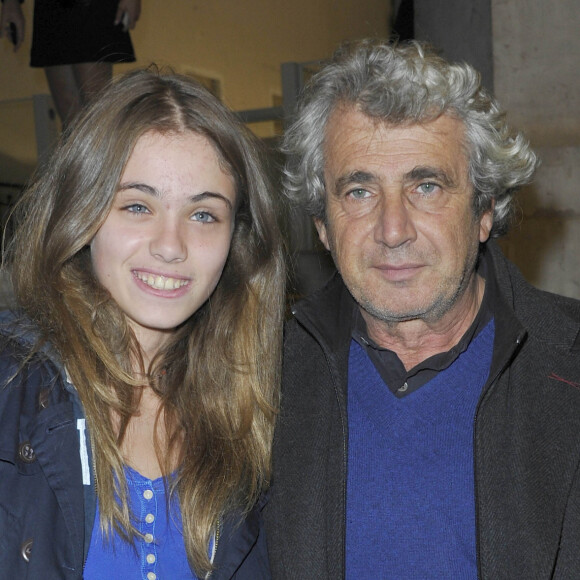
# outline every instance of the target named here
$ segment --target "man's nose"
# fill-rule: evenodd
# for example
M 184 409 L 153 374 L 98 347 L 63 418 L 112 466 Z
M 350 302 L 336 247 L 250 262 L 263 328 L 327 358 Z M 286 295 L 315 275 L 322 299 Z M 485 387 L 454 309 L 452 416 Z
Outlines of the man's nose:
M 396 193 L 389 193 L 384 195 L 377 209 L 377 222 L 375 230 L 375 240 L 379 243 L 383 244 L 391 248 L 396 248 L 416 238 L 416 229 L 413 221 L 412 208 L 408 207 L 402 194 Z

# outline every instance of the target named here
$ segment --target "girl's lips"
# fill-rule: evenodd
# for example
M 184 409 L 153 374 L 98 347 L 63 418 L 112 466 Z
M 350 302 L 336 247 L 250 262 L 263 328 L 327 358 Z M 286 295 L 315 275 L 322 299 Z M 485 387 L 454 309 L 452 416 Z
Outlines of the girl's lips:
M 176 290 L 181 288 L 190 284 L 190 279 L 172 277 L 154 274 L 153 273 L 135 270 L 133 272 L 135 277 L 148 286 L 157 290 Z

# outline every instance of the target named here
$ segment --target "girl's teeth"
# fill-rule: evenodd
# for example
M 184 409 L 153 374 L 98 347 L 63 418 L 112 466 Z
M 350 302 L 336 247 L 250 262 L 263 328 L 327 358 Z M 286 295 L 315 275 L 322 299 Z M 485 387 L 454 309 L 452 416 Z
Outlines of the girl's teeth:
M 166 290 L 172 290 L 177 289 L 187 284 L 187 281 L 183 280 L 175 279 L 170 277 L 156 276 L 152 274 L 138 274 L 139 279 L 140 279 L 152 288 Z

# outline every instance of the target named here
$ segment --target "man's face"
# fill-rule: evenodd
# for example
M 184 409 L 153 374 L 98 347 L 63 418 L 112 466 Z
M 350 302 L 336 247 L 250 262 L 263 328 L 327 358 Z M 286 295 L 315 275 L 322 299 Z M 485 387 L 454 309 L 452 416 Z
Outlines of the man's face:
M 468 179 L 468 161 L 462 121 L 446 115 L 428 123 L 396 126 L 374 120 L 352 107 L 335 109 L 328 122 L 324 147 L 327 220 L 316 223 L 321 241 L 331 252 L 336 265 L 352 295 L 362 308 L 366 321 L 393 323 L 421 319 L 429 323 L 438 321 L 475 291 L 474 270 L 480 243 L 488 239 L 492 224 L 491 209 L 476 218 L 473 208 L 473 188 Z

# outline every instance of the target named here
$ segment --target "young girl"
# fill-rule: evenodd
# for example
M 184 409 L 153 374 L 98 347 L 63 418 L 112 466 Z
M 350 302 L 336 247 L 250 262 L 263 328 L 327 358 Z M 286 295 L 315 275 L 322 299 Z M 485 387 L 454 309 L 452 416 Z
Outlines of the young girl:
M 4 314 L 0 375 L 5 386 L 0 390 L 0 568 L 15 578 L 121 578 L 125 579 L 236 578 L 269 578 L 260 511 L 270 472 L 270 446 L 277 403 L 284 274 L 274 208 L 253 139 L 230 112 L 193 80 L 139 70 L 114 83 L 75 123 L 46 167 L 25 194 L 19 206 L 19 226 L 8 255 L 19 312 Z

